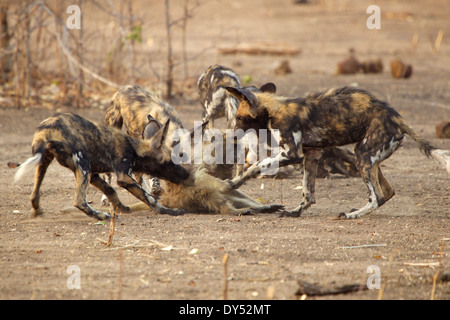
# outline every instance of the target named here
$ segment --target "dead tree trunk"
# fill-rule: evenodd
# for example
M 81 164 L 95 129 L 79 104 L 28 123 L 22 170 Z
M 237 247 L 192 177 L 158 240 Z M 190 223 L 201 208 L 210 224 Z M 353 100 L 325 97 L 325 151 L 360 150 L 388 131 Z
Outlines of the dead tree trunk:
M 83 20 L 83 14 L 81 14 L 80 17 L 80 23 L 81 27 L 79 31 L 78 52 L 78 58 L 81 65 L 84 65 L 84 41 Z M 79 76 L 77 86 L 77 91 L 78 93 L 76 98 L 76 102 L 78 109 L 81 105 L 81 104 L 83 97 L 84 76 L 84 72 L 80 67 L 79 72 Z M 78 0 L 78 5 L 80 9 L 81 13 L 82 11 L 82 0 Z
M 172 54 L 172 50 L 171 29 L 172 25 L 170 17 L 170 0 L 166 0 L 165 2 L 166 12 L 166 20 L 167 42 L 167 72 L 166 87 L 167 85 L 166 92 L 166 97 L 168 98 L 172 97 L 173 81 L 173 74 L 174 64 Z
M 0 9 L 0 51 L 2 52 L 0 55 L 0 83 L 7 82 L 12 68 L 12 56 L 10 52 L 10 36 L 8 26 L 8 6 L 5 2 Z

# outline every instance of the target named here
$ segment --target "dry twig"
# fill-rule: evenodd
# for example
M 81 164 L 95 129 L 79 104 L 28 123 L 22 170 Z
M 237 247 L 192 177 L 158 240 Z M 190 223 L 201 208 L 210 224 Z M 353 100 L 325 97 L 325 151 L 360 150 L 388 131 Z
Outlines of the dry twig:
M 223 256 L 222 260 L 223 266 L 224 279 L 223 294 L 223 300 L 227 300 L 228 286 L 228 280 L 227 269 L 227 265 L 229 257 L 229 254 L 227 253 Z

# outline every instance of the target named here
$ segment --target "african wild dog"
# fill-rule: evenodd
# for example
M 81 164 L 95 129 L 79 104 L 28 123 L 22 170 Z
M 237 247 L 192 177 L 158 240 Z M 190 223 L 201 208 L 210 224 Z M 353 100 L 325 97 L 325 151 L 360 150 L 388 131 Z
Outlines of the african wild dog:
M 17 182 L 27 171 L 37 167 L 34 187 L 31 197 L 32 209 L 32 216 L 37 216 L 43 213 L 39 205 L 41 185 L 47 169 L 54 158 L 63 166 L 68 168 L 74 172 L 76 179 L 76 191 L 74 205 L 89 216 L 102 220 L 109 219 L 110 215 L 96 210 L 90 207 L 86 199 L 86 193 L 89 182 L 106 195 L 115 212 L 130 212 L 129 208 L 121 203 L 114 189 L 100 177 L 101 173 L 116 172 L 118 185 L 124 188 L 158 213 L 177 215 L 184 211 L 165 208 L 153 197 L 140 187 L 132 177 L 132 172 L 150 174 L 178 184 L 189 177 L 189 173 L 182 167 L 173 163 L 171 159 L 171 150 L 164 144 L 169 126 L 168 122 L 149 140 L 134 139 L 117 129 L 112 127 L 93 123 L 75 114 L 66 114 L 58 114 L 43 121 L 35 132 L 32 144 L 32 157 L 19 167 L 15 177 Z
M 239 105 L 239 100 L 237 99 L 226 90 L 226 87 L 241 87 L 239 76 L 230 68 L 219 65 L 212 65 L 200 76 L 197 85 L 199 90 L 200 102 L 204 109 L 202 122 L 209 121 L 210 130 L 214 125 L 214 120 L 219 118 L 226 117 L 228 129 L 234 129 L 236 124 L 235 114 Z M 259 88 L 252 86 L 244 87 L 248 90 L 265 92 L 265 91 L 274 93 L 272 85 L 268 84 Z M 235 174 L 238 175 L 242 174 L 244 170 L 244 164 L 235 164 Z M 251 158 L 253 154 L 248 152 L 245 157 L 246 163 L 253 163 L 256 159 Z
M 281 166 L 302 161 L 304 165 L 303 197 L 299 206 L 288 214 L 298 216 L 315 202 L 315 183 L 318 161 L 324 149 L 332 147 L 356 143 L 355 149 L 356 165 L 361 176 L 369 191 L 369 199 L 367 204 L 358 210 L 339 215 L 348 218 L 357 218 L 374 210 L 394 196 L 394 191 L 382 174 L 379 164 L 391 155 L 400 146 L 406 134 L 418 143 L 420 149 L 425 155 L 442 161 L 449 170 L 450 158 L 450 151 L 436 149 L 428 142 L 418 137 L 414 131 L 406 125 L 399 113 L 390 106 L 362 89 L 345 87 L 310 94 L 304 98 L 287 98 L 268 93 L 251 92 L 241 88 L 226 88 L 241 101 L 236 115 L 237 127 L 244 129 L 278 129 L 280 133 L 280 153 L 274 157 L 258 162 L 248 169 L 243 176 L 234 179 L 229 183 L 233 187 L 237 187 L 256 174 L 265 166 L 276 164 Z
M 153 135 L 165 122 L 170 121 L 167 138 L 165 141 L 166 146 L 171 150 L 176 142 L 172 139 L 174 131 L 183 128 L 180 118 L 176 110 L 170 105 L 162 100 L 154 94 L 144 89 L 138 85 L 131 85 L 123 88 L 114 94 L 105 116 L 105 123 L 110 126 L 120 129 L 124 126 L 128 134 L 132 137 L 138 139 L 150 139 Z M 157 195 L 160 191 L 160 184 L 158 179 L 152 179 L 151 193 Z M 142 174 L 137 174 L 136 177 L 138 183 L 147 187 L 144 179 L 142 179 Z
M 228 87 L 239 87 L 241 86 L 238 75 L 230 68 L 218 65 L 213 65 L 208 68 L 199 78 L 197 85 L 199 90 L 200 102 L 204 109 L 202 122 L 209 121 L 209 128 L 212 128 L 214 124 L 214 120 L 225 116 L 227 120 L 227 128 L 232 130 L 235 126 L 235 116 L 239 102 L 236 98 L 228 93 L 225 88 Z

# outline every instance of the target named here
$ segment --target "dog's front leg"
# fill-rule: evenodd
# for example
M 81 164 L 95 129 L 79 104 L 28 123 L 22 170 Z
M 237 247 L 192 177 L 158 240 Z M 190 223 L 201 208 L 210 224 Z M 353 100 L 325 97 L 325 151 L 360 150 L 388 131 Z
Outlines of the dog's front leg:
M 304 172 L 302 194 L 302 200 L 299 206 L 290 212 L 286 215 L 300 217 L 301 213 L 308 209 L 311 205 L 316 203 L 315 196 L 315 180 L 316 180 L 318 164 L 322 154 L 322 149 L 304 149 Z
M 120 171 L 117 175 L 117 182 L 119 186 L 125 189 L 158 213 L 161 214 L 178 215 L 185 214 L 185 211 L 181 209 L 173 209 L 167 208 L 158 203 L 158 202 L 153 196 L 149 194 L 128 174 Z
M 74 206 L 82 211 L 88 215 L 88 216 L 93 217 L 99 220 L 110 220 L 110 215 L 106 213 L 93 209 L 88 203 L 86 199 L 86 194 L 89 183 L 91 179 L 90 176 L 91 176 L 89 163 L 86 159 L 87 157 L 80 152 L 76 158 L 75 165 L 76 188 L 76 192 L 74 202 Z
M 111 205 L 116 213 L 128 213 L 131 211 L 130 208 L 122 204 L 118 197 L 117 193 L 111 185 L 100 177 L 98 174 L 93 174 L 91 178 L 91 184 L 100 190 L 103 194 L 103 195 L 108 201 Z M 111 176 L 109 173 L 109 180 L 111 180 Z

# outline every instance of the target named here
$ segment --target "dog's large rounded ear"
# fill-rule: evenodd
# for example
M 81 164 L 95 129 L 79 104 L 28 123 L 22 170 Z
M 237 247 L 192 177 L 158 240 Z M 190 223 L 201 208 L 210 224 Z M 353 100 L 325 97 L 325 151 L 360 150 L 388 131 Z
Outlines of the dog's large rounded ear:
M 226 87 L 226 90 L 232 94 L 234 96 L 240 101 L 247 101 L 251 107 L 256 106 L 258 101 L 256 95 L 250 91 L 244 88 Z
M 170 122 L 170 118 L 165 124 L 165 125 L 158 130 L 153 136 L 151 139 L 151 144 L 152 148 L 160 149 L 163 144 L 164 144 L 166 137 L 167 139 L 167 134 Z
M 148 115 L 148 123 L 145 127 L 142 134 L 142 138 L 144 139 L 148 139 L 152 138 L 155 133 L 161 128 L 161 124 L 150 115 Z
M 275 94 L 276 92 L 276 85 L 273 83 L 267 83 L 260 87 L 260 89 L 263 93 L 264 92 Z

